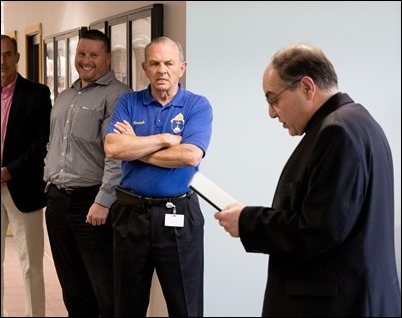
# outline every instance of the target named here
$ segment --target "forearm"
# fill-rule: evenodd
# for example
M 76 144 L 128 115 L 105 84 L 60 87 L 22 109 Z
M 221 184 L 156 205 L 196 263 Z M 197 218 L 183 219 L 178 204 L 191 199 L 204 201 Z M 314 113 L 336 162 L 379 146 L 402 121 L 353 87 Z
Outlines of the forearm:
M 178 145 L 163 149 L 153 153 L 140 158 L 137 160 L 160 167 L 167 168 L 173 168 L 193 166 L 194 167 L 198 166 L 201 160 L 203 155 L 203 151 L 198 147 L 194 145 L 186 144 Z
M 105 139 L 105 147 L 104 145 L 106 156 L 107 158 L 123 160 L 128 161 L 136 160 L 140 158 L 155 152 L 165 147 L 169 146 L 169 142 L 165 139 L 165 134 L 146 136 L 139 136 L 119 134 L 108 134 Z

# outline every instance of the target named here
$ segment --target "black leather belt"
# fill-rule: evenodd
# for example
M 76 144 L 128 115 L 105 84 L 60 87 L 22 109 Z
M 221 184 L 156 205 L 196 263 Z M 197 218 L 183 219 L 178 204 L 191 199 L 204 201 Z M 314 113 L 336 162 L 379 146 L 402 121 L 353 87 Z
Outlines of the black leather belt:
M 80 192 L 89 191 L 94 189 L 97 188 L 99 189 L 101 185 L 98 185 L 86 187 L 63 187 L 59 185 L 53 184 L 52 184 L 56 189 L 69 195 Z
M 193 190 L 186 193 L 178 195 L 167 197 L 148 197 L 140 196 L 128 190 L 121 187 L 116 187 L 116 196 L 118 201 L 124 204 L 132 206 L 140 207 L 149 206 L 164 205 L 168 202 L 174 202 L 178 200 L 184 198 L 189 197 L 193 194 Z

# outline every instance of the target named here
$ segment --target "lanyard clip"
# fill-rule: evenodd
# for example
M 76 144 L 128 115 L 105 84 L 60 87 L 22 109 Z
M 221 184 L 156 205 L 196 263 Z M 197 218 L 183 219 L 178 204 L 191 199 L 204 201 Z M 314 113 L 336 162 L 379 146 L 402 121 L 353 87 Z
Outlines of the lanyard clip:
M 166 204 L 166 208 L 171 209 L 173 209 L 173 214 L 177 213 L 176 212 L 176 206 L 171 202 L 167 202 Z

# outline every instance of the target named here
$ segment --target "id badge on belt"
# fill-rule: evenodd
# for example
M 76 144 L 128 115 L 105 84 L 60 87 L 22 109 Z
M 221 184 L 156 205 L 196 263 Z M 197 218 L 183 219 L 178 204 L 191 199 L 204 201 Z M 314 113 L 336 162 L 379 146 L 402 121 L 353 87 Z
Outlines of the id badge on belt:
M 171 214 L 169 213 L 165 214 L 165 226 L 174 227 L 184 227 L 184 215 L 180 214 L 176 214 L 176 206 L 171 202 L 167 202 L 166 204 L 166 208 L 171 209 L 173 209 L 173 213 Z

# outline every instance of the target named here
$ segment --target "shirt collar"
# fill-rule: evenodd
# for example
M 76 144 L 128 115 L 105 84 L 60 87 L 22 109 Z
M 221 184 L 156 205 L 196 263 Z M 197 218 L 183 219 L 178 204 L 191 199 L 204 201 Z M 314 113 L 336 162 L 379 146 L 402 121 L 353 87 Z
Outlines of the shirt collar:
M 94 85 L 99 85 L 106 86 L 115 79 L 115 76 L 114 71 L 111 70 L 101 77 L 94 82 L 86 86 L 86 87 Z M 73 87 L 78 90 L 81 90 L 81 81 L 82 80 L 78 79 L 72 84 L 72 88 Z
M 181 84 L 179 82 L 179 88 L 176 94 L 169 104 L 173 106 L 177 106 L 182 107 L 184 106 L 184 90 Z M 145 92 L 143 100 L 144 105 L 148 105 L 153 103 L 157 103 L 157 102 L 153 97 L 151 93 L 151 87 L 149 83 L 148 87 Z
M 307 124 L 304 130 L 307 133 L 309 129 L 324 118 L 329 114 L 339 108 L 347 104 L 354 103 L 353 99 L 347 94 L 345 93 L 338 92 L 330 98 L 316 111 Z

